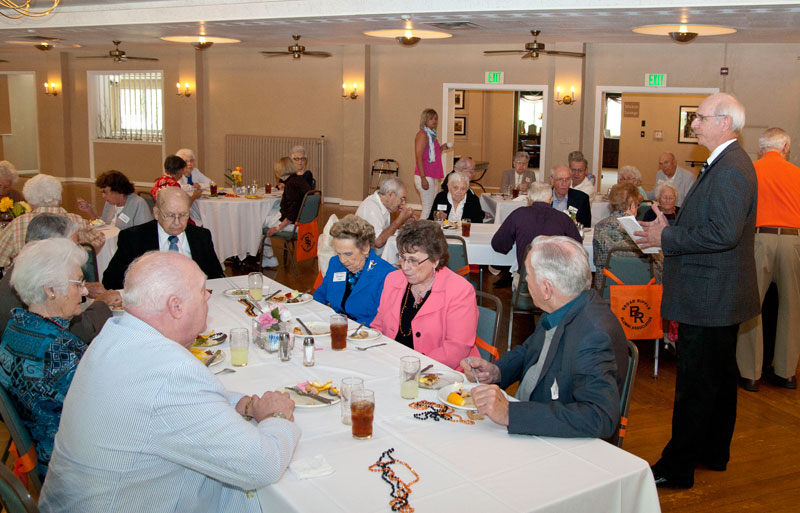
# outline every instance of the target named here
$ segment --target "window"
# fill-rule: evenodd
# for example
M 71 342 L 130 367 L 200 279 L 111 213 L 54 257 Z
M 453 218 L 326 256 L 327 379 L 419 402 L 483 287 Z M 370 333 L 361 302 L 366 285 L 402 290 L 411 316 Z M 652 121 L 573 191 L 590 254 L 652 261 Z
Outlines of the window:
M 621 121 L 622 117 L 621 106 L 621 94 L 607 93 L 605 97 L 606 103 L 604 137 L 609 138 L 619 138 L 621 135 Z
M 97 139 L 110 139 L 128 141 L 163 142 L 163 79 L 161 71 L 141 72 L 99 73 L 94 75 L 96 98 L 96 120 L 95 135 Z

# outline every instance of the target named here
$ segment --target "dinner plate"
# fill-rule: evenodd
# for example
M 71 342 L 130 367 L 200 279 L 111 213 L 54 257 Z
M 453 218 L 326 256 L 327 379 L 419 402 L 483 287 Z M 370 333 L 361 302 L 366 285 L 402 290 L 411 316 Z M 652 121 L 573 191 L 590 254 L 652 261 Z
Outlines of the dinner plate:
M 246 297 L 249 295 L 249 290 L 245 288 L 231 288 L 233 289 L 228 289 L 223 292 L 224 295 L 228 297 L 233 297 L 237 298 Z
M 363 327 L 358 331 L 357 337 L 352 337 L 350 329 L 348 329 L 348 335 L 347 340 L 354 342 L 362 342 L 375 340 L 381 336 L 381 333 L 377 330 L 369 328 Z
M 465 405 L 457 405 L 448 401 L 447 398 L 450 393 L 463 389 L 468 391 L 478 385 L 471 383 L 455 383 L 450 385 L 440 388 L 437 394 L 439 401 L 448 406 L 453 408 L 471 411 L 477 411 L 471 396 L 465 400 Z
M 293 300 L 289 300 L 285 295 L 285 292 L 282 292 L 271 298 L 269 301 L 278 303 L 282 303 L 289 306 L 299 305 L 307 303 L 313 300 L 313 296 L 310 294 L 303 293 Z
M 300 408 L 324 408 L 339 403 L 341 399 L 338 397 L 331 396 L 324 392 L 321 396 L 327 399 L 331 399 L 333 402 L 326 404 L 318 401 L 310 397 L 304 396 L 299 394 L 293 390 L 289 389 L 288 387 L 297 385 L 288 385 L 282 389 L 283 391 L 289 393 L 290 397 L 295 403 L 295 407 Z
M 462 383 L 466 382 L 464 375 L 458 372 L 452 370 L 436 369 L 432 369 L 419 376 L 419 387 L 425 389 L 440 390 L 438 389 L 458 383 Z M 435 381 L 429 378 L 425 378 L 431 376 L 435 376 Z
M 330 324 L 320 321 L 303 321 L 310 331 L 312 332 L 310 336 L 325 336 L 330 335 Z M 291 334 L 303 336 L 309 336 L 299 323 L 295 322 Z
M 197 336 L 195 341 L 191 347 L 198 347 L 202 348 L 207 347 L 213 347 L 221 344 L 227 340 L 227 337 L 214 339 L 212 338 Z
M 218 365 L 224 362 L 226 357 L 226 352 L 221 350 L 221 352 L 220 356 L 217 360 L 210 364 L 210 368 Z M 211 354 L 207 355 L 203 358 L 198 358 L 204 365 L 208 358 L 211 358 L 216 351 L 217 350 L 210 350 Z

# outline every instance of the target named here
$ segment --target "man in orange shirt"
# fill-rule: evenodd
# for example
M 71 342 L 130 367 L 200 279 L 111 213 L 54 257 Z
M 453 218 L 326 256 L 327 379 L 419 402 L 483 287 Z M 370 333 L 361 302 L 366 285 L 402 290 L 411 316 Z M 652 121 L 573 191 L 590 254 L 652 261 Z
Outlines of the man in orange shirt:
M 755 241 L 755 258 L 759 293 L 762 304 L 768 287 L 774 282 L 777 286 L 779 301 L 775 344 L 774 367 L 764 375 L 766 379 L 779 386 L 792 389 L 797 387 L 795 373 L 800 355 L 800 317 L 797 313 L 800 308 L 800 214 L 800 169 L 786 160 L 790 147 L 790 136 L 781 128 L 769 128 L 759 139 L 759 160 L 754 162 L 758 183 L 757 215 Z M 763 363 L 763 341 L 761 315 L 742 324 L 738 335 L 737 361 L 741 376 L 741 386 L 749 391 L 757 391 Z

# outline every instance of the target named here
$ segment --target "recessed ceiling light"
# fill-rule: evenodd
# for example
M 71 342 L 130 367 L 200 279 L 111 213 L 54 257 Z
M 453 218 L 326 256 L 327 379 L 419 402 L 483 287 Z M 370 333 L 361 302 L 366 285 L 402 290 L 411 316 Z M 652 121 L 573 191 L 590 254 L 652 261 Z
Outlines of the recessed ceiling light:
M 404 17 L 405 29 L 391 29 L 377 30 L 364 32 L 365 35 L 373 37 L 390 38 L 396 39 L 402 46 L 413 46 L 422 39 L 442 39 L 452 37 L 452 34 L 444 32 L 428 30 L 420 30 L 414 29 L 411 23 L 410 17 Z
M 669 24 L 667 25 L 652 25 L 636 27 L 631 30 L 636 33 L 648 35 L 654 35 L 669 36 L 679 42 L 688 42 L 698 36 L 715 36 L 736 33 L 736 29 L 730 27 L 707 25 L 681 24 Z M 694 37 L 690 36 L 694 33 Z
M 241 42 L 241 40 L 229 38 L 210 36 L 202 36 L 195 35 L 191 36 L 171 36 L 161 37 L 160 39 L 171 42 L 190 43 L 218 43 L 220 44 L 237 43 Z

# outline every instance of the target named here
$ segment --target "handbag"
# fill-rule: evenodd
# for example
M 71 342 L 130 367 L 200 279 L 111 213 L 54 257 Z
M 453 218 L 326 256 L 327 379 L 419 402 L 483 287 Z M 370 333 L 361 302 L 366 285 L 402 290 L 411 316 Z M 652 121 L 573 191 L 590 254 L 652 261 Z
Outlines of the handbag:
M 645 285 L 626 285 L 616 276 L 607 269 L 603 269 L 604 275 L 617 284 L 609 286 L 609 293 L 611 310 L 620 322 L 626 336 L 629 340 L 660 339 L 663 335 L 662 319 L 660 313 L 663 285 L 656 285 L 654 277 Z

